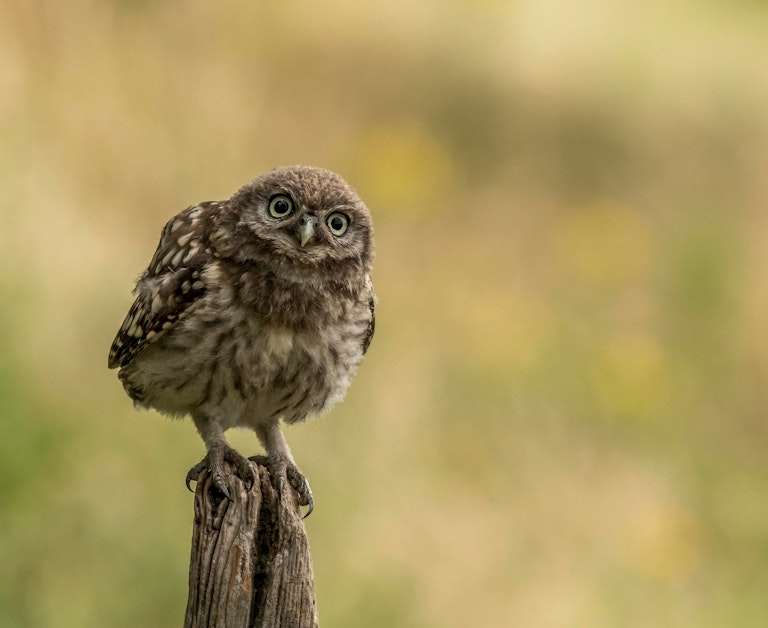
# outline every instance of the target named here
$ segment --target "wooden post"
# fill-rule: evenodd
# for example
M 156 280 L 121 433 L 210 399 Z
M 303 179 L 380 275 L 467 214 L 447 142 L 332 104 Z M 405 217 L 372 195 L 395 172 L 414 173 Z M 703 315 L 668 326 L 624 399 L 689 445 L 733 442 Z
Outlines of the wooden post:
M 318 625 L 311 558 L 300 510 L 292 489 L 287 488 L 280 497 L 272 486 L 267 469 L 260 464 L 253 463 L 257 478 L 251 491 L 246 493 L 243 483 L 236 477 L 228 477 L 233 501 L 227 499 L 213 487 L 209 474 L 203 474 L 197 484 L 194 502 L 194 520 L 189 577 L 189 594 L 184 627 L 189 628 L 314 628 Z

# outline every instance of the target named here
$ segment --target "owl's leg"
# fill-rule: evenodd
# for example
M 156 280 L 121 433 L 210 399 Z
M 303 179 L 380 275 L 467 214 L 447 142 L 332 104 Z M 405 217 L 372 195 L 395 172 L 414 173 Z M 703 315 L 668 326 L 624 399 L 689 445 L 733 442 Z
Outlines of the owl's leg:
M 296 491 L 299 498 L 299 505 L 308 506 L 308 510 L 304 517 L 308 517 L 314 509 L 314 502 L 309 483 L 300 471 L 294 460 L 287 443 L 277 421 L 273 421 L 266 424 L 258 424 L 255 428 L 256 434 L 267 452 L 267 456 L 253 456 L 248 459 L 266 465 L 279 493 L 282 493 L 286 480 Z
M 200 462 L 192 467 L 187 474 L 186 479 L 187 488 L 191 491 L 190 481 L 197 481 L 201 473 L 205 470 L 210 471 L 214 485 L 232 502 L 229 486 L 226 480 L 227 475 L 225 463 L 229 463 L 235 474 L 245 483 L 246 491 L 250 491 L 254 484 L 256 477 L 250 462 L 227 443 L 221 426 L 209 417 L 197 415 L 193 417 L 194 422 L 204 441 L 207 449 L 207 454 Z

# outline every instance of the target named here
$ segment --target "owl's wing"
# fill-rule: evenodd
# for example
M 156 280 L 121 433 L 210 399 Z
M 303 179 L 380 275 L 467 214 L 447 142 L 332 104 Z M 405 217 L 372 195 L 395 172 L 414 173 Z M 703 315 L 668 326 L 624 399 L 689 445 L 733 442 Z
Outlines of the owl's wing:
M 373 338 L 375 330 L 375 311 L 376 299 L 370 277 L 367 277 L 367 285 L 370 291 L 369 305 L 370 313 L 370 321 L 363 340 L 363 356 L 367 351 Z
M 137 296 L 111 346 L 108 363 L 109 368 L 124 367 L 149 344 L 155 342 L 176 324 L 203 295 L 206 289 L 203 271 L 210 256 L 204 241 L 205 226 L 211 219 L 211 203 L 188 208 L 170 220 L 162 231 L 158 247 L 147 269 L 138 280 L 134 292 Z

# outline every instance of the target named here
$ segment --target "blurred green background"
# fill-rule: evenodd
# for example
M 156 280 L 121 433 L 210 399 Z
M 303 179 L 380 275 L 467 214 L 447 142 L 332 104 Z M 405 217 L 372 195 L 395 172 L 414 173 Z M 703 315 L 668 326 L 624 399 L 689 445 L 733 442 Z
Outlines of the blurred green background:
M 768 342 L 768 4 L 754 0 L 652 2 L 535 0 L 339 2 L 1 0 L 0 13 L 0 626 L 120 627 L 181 625 L 185 603 L 193 499 L 183 486 L 184 474 L 204 451 L 192 425 L 134 411 L 105 358 L 131 299 L 129 289 L 155 249 L 160 228 L 171 215 L 196 201 L 222 199 L 265 169 L 303 162 L 337 170 L 355 186 L 374 214 L 378 253 L 374 279 L 379 296 L 377 336 L 346 401 L 323 419 L 287 430 L 287 437 L 316 494 L 317 509 L 308 521 L 322 625 L 337 627 L 765 626 L 768 619 Z M 255 436 L 238 432 L 231 441 L 246 454 L 257 453 Z

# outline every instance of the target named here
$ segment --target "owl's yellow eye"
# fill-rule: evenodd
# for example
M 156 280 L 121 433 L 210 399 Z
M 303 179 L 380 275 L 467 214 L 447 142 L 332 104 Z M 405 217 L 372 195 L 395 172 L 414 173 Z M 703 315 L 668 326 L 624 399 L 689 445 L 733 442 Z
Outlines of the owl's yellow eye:
M 269 212 L 272 217 L 277 218 L 282 218 L 287 216 L 294 210 L 294 204 L 291 198 L 286 195 L 277 195 L 272 197 L 269 203 Z
M 344 214 L 339 212 L 335 212 L 330 214 L 326 221 L 329 228 L 332 233 L 337 236 L 343 235 L 347 230 L 349 223 L 349 218 Z

